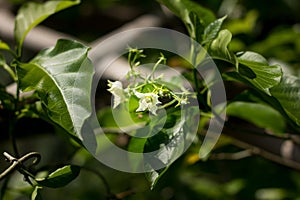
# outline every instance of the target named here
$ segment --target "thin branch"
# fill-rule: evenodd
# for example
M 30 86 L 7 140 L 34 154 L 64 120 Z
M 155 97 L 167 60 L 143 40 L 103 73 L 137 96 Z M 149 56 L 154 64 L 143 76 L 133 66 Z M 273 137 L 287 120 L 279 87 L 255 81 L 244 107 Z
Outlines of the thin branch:
M 254 132 L 243 130 L 245 131 L 236 131 L 236 128 L 240 126 L 236 125 L 234 130 L 225 127 L 223 130 L 223 134 L 227 135 L 233 139 L 233 144 L 237 146 L 245 149 L 249 149 L 253 154 L 258 155 L 274 162 L 293 168 L 293 169 L 300 170 L 300 162 L 296 159 L 300 159 L 296 157 L 285 157 L 281 153 L 282 144 L 287 140 L 283 138 L 279 138 L 261 133 L 261 135 L 258 135 Z M 299 147 L 295 145 L 295 148 L 299 148 Z
M 209 159 L 216 160 L 239 160 L 253 155 L 253 150 L 251 149 L 247 149 L 239 152 L 233 153 L 215 153 L 211 154 L 211 157 L 210 155 Z
M 5 152 L 3 154 L 6 158 L 9 163 L 11 164 L 5 171 L 0 174 L 0 181 L 16 170 L 17 170 L 21 173 L 26 177 L 28 176 L 34 178 L 34 175 L 33 175 L 27 170 L 23 164 L 23 162 L 24 162 L 30 159 L 34 159 L 31 165 L 34 165 L 40 162 L 41 158 L 40 154 L 36 152 L 32 152 L 25 155 L 18 159 L 10 155 L 9 153 Z

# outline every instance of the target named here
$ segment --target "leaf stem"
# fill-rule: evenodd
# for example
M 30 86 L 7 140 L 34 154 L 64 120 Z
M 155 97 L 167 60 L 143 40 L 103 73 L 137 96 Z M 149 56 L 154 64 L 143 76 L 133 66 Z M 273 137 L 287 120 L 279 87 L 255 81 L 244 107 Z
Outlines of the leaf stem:
M 205 105 L 205 102 L 202 96 L 201 95 L 200 85 L 199 84 L 198 79 L 197 62 L 196 64 L 197 60 L 197 56 L 199 53 L 199 49 L 196 49 L 194 44 L 192 40 L 191 47 L 191 59 L 192 65 L 194 68 L 192 69 L 193 73 L 194 84 L 195 86 L 197 97 L 198 101 L 204 105 Z
M 18 110 L 19 104 L 20 95 L 19 84 L 17 80 L 16 96 L 14 102 L 14 110 L 12 114 L 11 116 L 10 114 L 11 119 L 9 125 L 9 136 L 12 143 L 14 153 L 16 157 L 20 157 L 15 136 L 15 128 L 17 121 Z
M 174 99 L 173 100 L 159 107 L 159 109 L 163 109 L 173 104 L 178 100 Z
M 17 146 L 17 144 L 14 131 L 15 130 L 16 122 L 16 116 L 13 112 L 11 115 L 10 113 L 9 128 L 9 137 L 11 141 L 13 150 L 16 157 L 19 157 L 19 152 Z
M 15 82 L 16 80 L 17 82 L 17 78 L 16 75 L 12 69 L 6 64 L 4 64 L 3 67 L 9 74 Z
M 147 77 L 147 80 L 151 78 L 151 76 L 154 80 L 154 77 L 153 76 L 156 70 L 160 63 L 161 64 L 163 61 L 163 64 L 166 64 L 166 59 L 162 53 L 161 52 L 159 59 L 155 64 L 150 75 Z

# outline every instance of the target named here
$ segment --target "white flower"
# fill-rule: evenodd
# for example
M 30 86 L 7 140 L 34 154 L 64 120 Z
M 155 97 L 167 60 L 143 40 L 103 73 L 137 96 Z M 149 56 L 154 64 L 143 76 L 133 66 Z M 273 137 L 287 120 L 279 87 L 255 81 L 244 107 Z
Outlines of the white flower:
M 111 93 L 112 93 L 114 100 L 113 104 L 113 108 L 116 108 L 119 104 L 123 103 L 126 99 L 125 93 L 121 82 L 120 81 L 116 81 L 114 82 L 108 81 L 108 86 L 111 87 L 107 90 Z
M 154 115 L 156 115 L 156 112 L 158 108 L 157 105 L 161 103 L 158 99 L 158 95 L 153 93 L 140 93 L 135 91 L 135 95 L 139 98 L 139 106 L 136 111 L 136 112 L 148 110 Z

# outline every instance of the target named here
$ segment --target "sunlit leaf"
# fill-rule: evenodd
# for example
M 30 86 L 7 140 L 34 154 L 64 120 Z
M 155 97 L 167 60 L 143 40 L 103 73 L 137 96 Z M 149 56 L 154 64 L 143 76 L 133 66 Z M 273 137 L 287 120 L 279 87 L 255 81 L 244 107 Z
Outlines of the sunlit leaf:
M 7 64 L 5 59 L 3 55 L 1 53 L 0 56 L 0 67 L 2 67 L 6 70 L 13 80 L 17 80 L 15 73 Z
M 184 21 L 185 23 L 190 22 L 189 14 L 190 12 L 194 12 L 198 17 L 203 25 L 206 26 L 215 20 L 215 15 L 209 10 L 194 2 L 190 0 L 158 0 L 158 2 L 164 5 L 169 8 L 172 12 Z
M 259 13 L 255 10 L 250 10 L 252 11 L 247 12 L 244 18 L 239 18 L 230 20 L 225 26 L 228 30 L 230 30 L 233 35 L 242 34 L 242 33 L 247 34 L 252 34 L 255 29 L 256 22 L 258 17 L 259 17 Z
M 300 99 L 300 79 L 296 77 L 292 76 L 283 76 L 281 82 L 277 85 L 274 87 L 270 89 L 271 94 L 279 101 L 284 110 L 291 119 L 299 126 L 300 126 L 300 103 L 299 105 Z
M 121 132 L 129 132 L 137 129 L 141 127 L 146 123 L 148 119 L 148 115 L 143 115 L 136 112 L 128 112 L 128 109 L 126 109 L 126 104 L 122 104 L 115 108 L 116 109 L 107 108 L 101 109 L 97 114 L 98 120 L 101 127 L 105 132 L 112 132 L 116 133 Z
M 1 49 L 4 50 L 10 50 L 10 48 L 8 44 L 0 40 L 0 51 Z
M 163 128 L 155 136 L 149 137 L 144 145 L 144 152 L 151 152 L 156 151 L 155 156 L 149 160 L 149 164 L 146 164 L 145 168 L 152 169 L 151 172 L 147 173 L 147 176 L 151 184 L 151 188 L 154 188 L 156 183 L 166 171 L 171 164 L 179 157 L 184 153 L 187 143 L 193 140 L 193 135 L 198 127 L 194 125 L 199 121 L 198 116 L 199 112 L 198 108 L 192 106 L 185 110 L 181 110 L 181 112 L 169 113 L 167 116 L 166 122 Z M 161 166 L 165 166 L 157 170 L 154 166 Z
M 162 4 L 163 4 L 167 7 L 184 22 L 188 31 L 190 36 L 197 41 L 200 42 L 201 38 L 203 32 L 205 27 L 215 20 L 215 17 L 213 13 L 209 10 L 192 1 L 188 0 L 157 0 Z
M 68 165 L 58 169 L 45 178 L 42 178 L 36 179 L 39 185 L 53 188 L 57 188 L 62 187 L 68 184 L 72 181 L 79 175 L 80 171 L 80 166 Z
M 159 180 L 164 174 L 168 169 L 168 167 L 164 168 L 163 168 L 159 170 L 154 170 L 145 174 L 147 179 L 150 183 L 151 190 L 152 188 L 153 190 L 155 186 Z
M 65 0 L 63 1 L 49 1 L 43 4 L 32 2 L 24 4 L 19 10 L 15 20 L 15 26 L 14 33 L 16 44 L 17 42 L 18 55 L 20 55 L 21 48 L 23 43 L 26 36 L 30 30 L 50 16 L 62 10 L 77 4 L 79 4 L 80 0 L 69 1 Z
M 40 191 L 42 188 L 43 187 L 37 186 L 36 186 L 33 191 L 31 195 L 31 200 L 42 200 L 42 197 Z
M 266 199 L 287 199 L 291 198 L 291 195 L 289 190 L 281 188 L 260 188 L 262 189 L 258 189 L 255 194 L 255 199 L 263 200 Z
M 271 107 L 269 106 L 257 103 L 243 102 L 232 102 L 234 103 L 230 103 L 227 107 L 226 114 L 230 116 L 234 116 L 248 121 L 261 128 L 263 128 L 279 134 L 284 132 L 285 128 L 285 121 L 283 116 L 277 111 Z
M 226 29 L 219 31 L 217 38 L 214 39 L 211 44 L 209 49 L 209 53 L 212 58 L 217 59 L 223 60 L 229 62 L 233 64 L 235 64 L 235 57 L 233 53 L 228 50 L 228 46 L 231 40 L 232 36 L 230 32 Z
M 41 52 L 32 60 L 28 63 L 19 63 L 17 69 L 19 80 L 21 90 L 26 91 L 36 90 L 37 93 L 50 119 L 65 129 L 71 134 L 81 138 L 81 130 L 86 119 L 90 116 L 92 111 L 91 100 L 91 91 L 92 79 L 94 71 L 91 61 L 87 58 L 88 48 L 77 42 L 68 40 L 59 40 L 54 48 L 51 48 Z
M 281 67 L 278 65 L 269 65 L 266 59 L 259 54 L 252 52 L 242 52 L 244 53 L 239 53 L 237 58 L 239 63 L 238 68 L 238 72 L 254 86 L 258 89 L 263 91 L 269 95 L 270 95 L 269 89 L 280 83 L 282 72 Z
M 226 19 L 226 16 L 223 17 L 218 19 L 211 23 L 205 28 L 203 36 L 203 40 L 202 44 L 204 44 L 212 42 L 212 40 L 214 40 L 217 36 L 220 30 L 224 20 Z

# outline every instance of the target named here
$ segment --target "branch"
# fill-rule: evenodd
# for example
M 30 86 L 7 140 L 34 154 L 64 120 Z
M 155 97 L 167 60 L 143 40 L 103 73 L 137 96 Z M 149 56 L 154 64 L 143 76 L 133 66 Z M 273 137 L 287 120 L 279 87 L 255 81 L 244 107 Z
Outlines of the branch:
M 0 174 L 0 181 L 13 172 L 13 171 L 18 170 L 18 171 L 26 176 L 35 177 L 30 173 L 29 173 L 27 169 L 24 167 L 23 162 L 33 158 L 34 159 L 32 163 L 32 165 L 34 165 L 40 162 L 41 158 L 40 154 L 36 152 L 32 152 L 25 155 L 18 159 L 10 155 L 9 153 L 5 152 L 3 154 L 6 158 L 9 163 L 11 164 L 5 171 Z
M 295 169 L 300 170 L 300 146 L 294 140 L 295 136 L 290 136 L 288 133 L 286 138 L 281 138 L 269 135 L 265 133 L 261 132 L 259 134 L 250 129 L 245 129 L 243 125 L 236 123 L 231 123 L 228 127 L 228 122 L 223 129 L 223 134 L 227 135 L 234 139 L 234 144 L 240 147 L 245 149 L 249 149 L 252 153 L 263 157 L 267 159 L 287 166 Z

